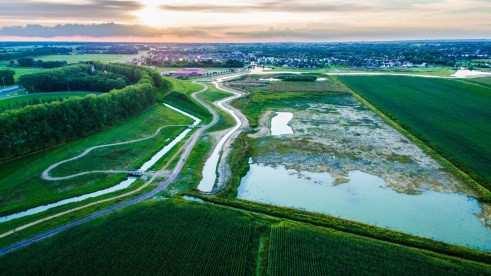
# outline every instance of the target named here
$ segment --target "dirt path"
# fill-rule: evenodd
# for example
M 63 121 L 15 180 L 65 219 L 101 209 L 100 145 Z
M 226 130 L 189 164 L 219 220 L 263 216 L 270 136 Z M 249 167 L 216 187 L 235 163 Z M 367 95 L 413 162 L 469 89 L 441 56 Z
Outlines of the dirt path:
M 86 171 L 66 176 L 58 177 L 51 176 L 50 172 L 61 165 L 67 163 L 80 159 L 87 155 L 93 151 L 98 149 L 130 144 L 145 141 L 154 138 L 164 129 L 170 127 L 188 127 L 188 125 L 167 125 L 158 128 L 153 134 L 142 138 L 115 143 L 99 145 L 88 148 L 80 154 L 68 159 L 63 160 L 51 165 L 45 170 L 42 172 L 41 177 L 43 180 L 50 181 L 56 181 L 72 179 L 81 176 L 89 174 L 100 173 L 112 174 L 113 173 L 129 173 L 133 171 L 125 170 L 96 170 Z
M 215 125 L 218 121 L 218 114 L 205 102 L 196 96 L 209 88 L 204 84 L 202 89 L 192 94 L 193 99 L 203 105 L 213 116 L 212 121 L 208 124 L 199 128 L 189 139 L 183 147 L 182 152 L 176 165 L 166 179 L 160 183 L 155 189 L 132 198 L 122 201 L 110 206 L 94 212 L 87 216 L 39 233 L 31 237 L 14 243 L 0 249 L 0 257 L 9 253 L 31 245 L 77 226 L 107 215 L 132 205 L 136 204 L 153 197 L 167 188 L 177 178 L 189 157 L 192 150 L 204 132 Z M 91 203 L 58 213 L 32 222 L 15 228 L 0 235 L 0 239 L 9 236 L 17 232 L 34 226 L 39 224 L 80 210 L 100 204 L 129 197 L 138 193 L 149 186 L 155 180 L 159 173 L 157 173 L 149 180 L 137 189 L 124 194 Z M 164 167 L 160 172 L 167 171 Z

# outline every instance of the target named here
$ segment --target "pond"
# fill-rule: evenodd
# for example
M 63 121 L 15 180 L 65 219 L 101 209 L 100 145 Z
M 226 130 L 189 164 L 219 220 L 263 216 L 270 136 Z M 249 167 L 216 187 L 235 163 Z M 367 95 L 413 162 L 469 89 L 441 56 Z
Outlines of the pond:
M 275 116 L 271 119 L 271 134 L 276 136 L 281 135 L 289 134 L 293 134 L 293 129 L 287 124 L 292 120 L 293 116 L 293 113 L 289 112 L 277 112 Z
M 275 107 L 276 114 L 271 121 L 271 136 L 264 131 L 256 133 L 251 143 L 253 149 L 250 161 L 250 170 L 242 179 L 238 189 L 238 198 L 280 206 L 295 208 L 339 217 L 450 243 L 491 251 L 491 206 L 477 201 L 471 189 L 413 143 L 387 124 L 374 113 L 362 106 L 352 96 L 332 96 L 328 98 L 305 103 L 296 102 L 285 107 Z M 267 128 L 267 120 L 261 122 L 261 129 Z
M 238 198 L 286 207 L 291 207 L 313 212 L 323 213 L 347 219 L 384 227 L 416 235 L 450 243 L 462 245 L 489 251 L 491 247 L 491 229 L 485 226 L 480 220 L 482 210 L 477 200 L 463 194 L 428 191 L 418 194 L 412 194 L 399 193 L 387 186 L 382 178 L 359 171 L 350 171 L 347 183 L 337 184 L 335 180 L 329 173 L 323 173 L 303 171 L 299 172 L 280 166 L 275 167 L 263 164 L 252 163 L 249 171 L 242 181 L 238 191 Z

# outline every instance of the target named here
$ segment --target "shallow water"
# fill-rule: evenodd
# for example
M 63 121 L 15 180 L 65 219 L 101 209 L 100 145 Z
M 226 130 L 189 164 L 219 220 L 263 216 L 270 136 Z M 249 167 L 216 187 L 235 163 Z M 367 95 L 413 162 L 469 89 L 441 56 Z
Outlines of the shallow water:
M 271 134 L 274 136 L 284 135 L 289 134 L 293 134 L 293 130 L 288 124 L 293 118 L 293 113 L 289 112 L 277 112 L 275 116 L 271 119 Z
M 309 211 L 327 214 L 365 223 L 375 225 L 454 244 L 463 245 L 491 252 L 491 230 L 482 223 L 478 216 L 482 211 L 478 201 L 473 198 L 459 193 L 448 193 L 428 191 L 413 195 L 396 192 L 386 185 L 382 178 L 359 171 L 350 171 L 347 183 L 335 184 L 335 179 L 327 173 L 289 170 L 280 165 L 275 167 L 267 165 L 252 163 L 249 172 L 242 180 L 238 192 L 238 198 L 281 206 L 297 208 Z

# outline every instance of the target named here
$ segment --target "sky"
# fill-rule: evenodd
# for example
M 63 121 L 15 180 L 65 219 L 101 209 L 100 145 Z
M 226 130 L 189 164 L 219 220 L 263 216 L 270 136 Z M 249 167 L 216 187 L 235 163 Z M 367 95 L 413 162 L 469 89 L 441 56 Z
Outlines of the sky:
M 191 0 L 0 0 L 0 41 L 15 40 L 41 40 L 159 42 L 261 42 L 284 41 L 357 41 L 433 39 L 462 39 L 491 38 L 491 0 L 372 0 L 368 1 L 340 0 L 210 0 L 205 1 Z

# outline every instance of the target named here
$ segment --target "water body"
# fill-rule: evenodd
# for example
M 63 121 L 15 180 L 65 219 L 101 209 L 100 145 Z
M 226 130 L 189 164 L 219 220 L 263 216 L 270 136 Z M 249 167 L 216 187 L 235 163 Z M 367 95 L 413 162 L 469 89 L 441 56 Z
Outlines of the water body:
M 289 170 L 280 165 L 275 167 L 252 162 L 249 173 L 242 179 L 238 192 L 238 198 L 275 205 L 296 208 L 330 215 L 396 230 L 453 244 L 467 246 L 491 252 L 491 229 L 485 226 L 479 219 L 479 215 L 482 211 L 479 202 L 473 198 L 460 193 L 444 193 L 432 191 L 424 191 L 419 194 L 411 194 L 398 193 L 387 186 L 382 178 L 359 171 L 350 171 L 347 182 L 342 184 L 336 184 L 334 178 L 328 173 Z
M 0 217 L 0 223 L 7 222 L 16 219 L 44 212 L 53 208 L 69 204 L 83 201 L 88 199 L 97 197 L 126 189 L 138 179 L 133 177 L 128 177 L 127 179 L 114 186 L 101 190 L 75 197 L 69 198 L 52 203 L 36 207 L 6 216 Z M 151 159 L 144 163 L 137 171 L 146 172 L 186 137 L 192 130 L 195 127 L 202 121 L 193 115 L 192 115 L 167 104 L 163 104 L 167 107 L 194 120 L 193 124 L 182 132 L 168 144 L 164 146 L 161 150 L 153 155 Z
M 293 118 L 293 113 L 289 112 L 277 112 L 275 116 L 272 118 L 271 123 L 271 134 L 274 136 L 293 134 L 293 130 L 288 124 Z

